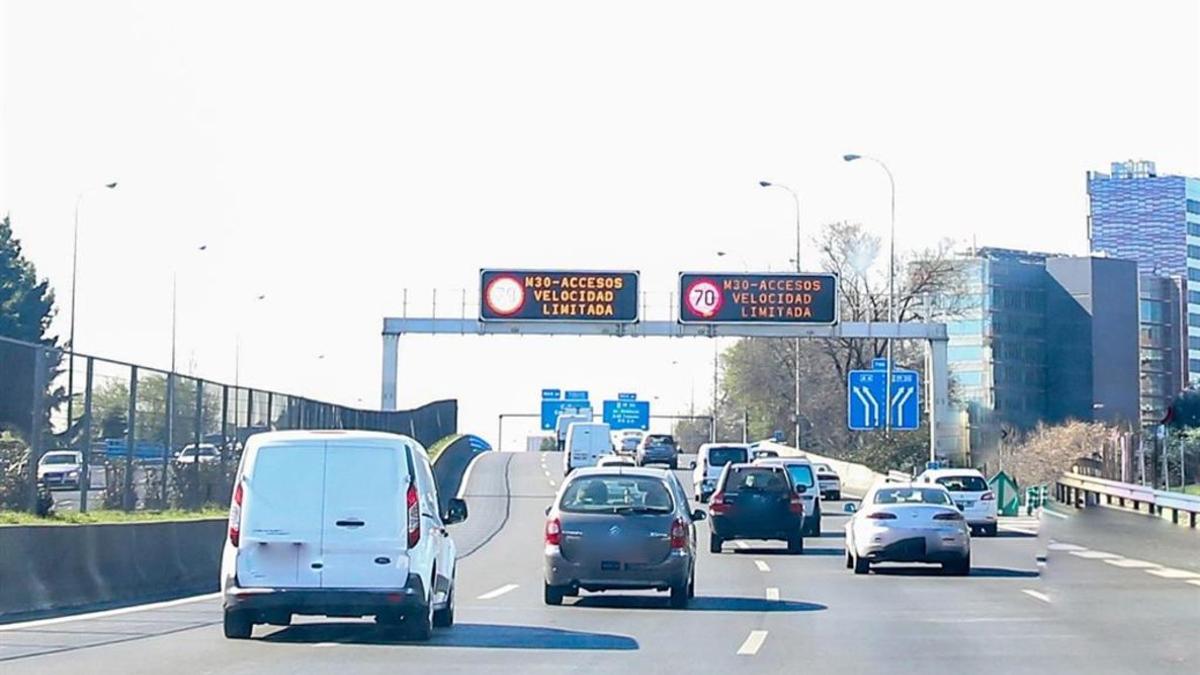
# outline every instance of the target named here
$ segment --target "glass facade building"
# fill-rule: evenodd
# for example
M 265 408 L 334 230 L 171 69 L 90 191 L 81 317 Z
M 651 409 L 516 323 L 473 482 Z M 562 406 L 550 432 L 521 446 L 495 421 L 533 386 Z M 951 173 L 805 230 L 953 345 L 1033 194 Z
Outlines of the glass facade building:
M 1092 251 L 1136 261 L 1142 274 L 1182 278 L 1186 325 L 1186 359 L 1182 360 L 1182 372 L 1174 373 L 1180 383 L 1200 384 L 1200 240 L 1200 179 L 1173 175 L 1158 176 L 1155 163 L 1147 161 L 1112 162 L 1110 174 L 1087 172 L 1087 187 L 1090 205 L 1088 218 L 1089 238 Z M 1152 318 L 1142 314 L 1143 324 Z

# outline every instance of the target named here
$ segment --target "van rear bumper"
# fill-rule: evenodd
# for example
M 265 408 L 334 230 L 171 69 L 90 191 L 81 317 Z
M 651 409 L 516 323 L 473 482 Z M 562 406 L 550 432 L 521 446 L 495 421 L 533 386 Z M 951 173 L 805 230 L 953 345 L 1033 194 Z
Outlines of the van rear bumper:
M 409 573 L 406 586 L 402 588 L 372 589 L 310 588 L 243 588 L 233 585 L 225 591 L 223 599 L 224 608 L 229 611 L 274 612 L 289 612 L 293 614 L 345 617 L 358 617 L 371 615 L 426 611 L 427 596 L 421 576 Z

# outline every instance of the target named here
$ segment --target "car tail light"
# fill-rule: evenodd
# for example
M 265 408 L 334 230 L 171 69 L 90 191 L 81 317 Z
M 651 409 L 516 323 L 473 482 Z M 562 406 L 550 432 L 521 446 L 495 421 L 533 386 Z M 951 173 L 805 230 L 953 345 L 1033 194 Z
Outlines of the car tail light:
M 685 549 L 687 542 L 687 536 L 688 532 L 686 523 L 680 518 L 675 520 L 672 524 L 670 532 L 670 545 L 672 549 Z
M 545 527 L 545 544 L 549 546 L 559 546 L 561 543 L 561 536 L 562 532 L 560 519 L 556 517 L 547 520 Z
M 961 513 L 957 511 L 952 512 L 944 512 L 935 514 L 932 519 L 934 520 L 951 521 L 960 521 L 964 519 Z
M 238 547 L 240 542 L 240 526 L 243 498 L 243 484 L 239 481 L 235 488 L 229 516 L 229 538 L 230 542 L 234 547 Z
M 880 520 L 889 520 L 896 519 L 896 515 L 892 513 L 880 511 L 868 514 L 865 517 L 869 519 Z
M 419 542 L 421 537 L 420 522 L 420 513 L 417 490 L 416 486 L 414 482 L 410 482 L 407 492 L 406 498 L 407 512 L 407 545 L 409 549 L 414 548 Z
M 723 492 L 719 491 L 710 496 L 710 512 L 715 515 L 724 514 L 729 512 L 731 505 L 724 501 L 725 496 Z
M 792 492 L 789 502 L 789 510 L 794 514 L 803 515 L 804 511 L 803 502 L 798 493 Z
M 990 501 L 995 499 L 994 493 L 990 491 L 986 491 L 981 495 L 980 499 L 983 501 Z

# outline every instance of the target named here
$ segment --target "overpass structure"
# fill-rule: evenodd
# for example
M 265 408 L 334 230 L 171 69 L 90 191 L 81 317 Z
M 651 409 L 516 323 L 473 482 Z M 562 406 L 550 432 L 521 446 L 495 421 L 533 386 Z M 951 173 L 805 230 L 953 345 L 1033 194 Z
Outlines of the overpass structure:
M 926 388 L 925 397 L 930 430 L 930 458 L 964 459 L 958 432 L 948 400 L 947 333 L 945 324 L 937 323 L 844 322 L 833 325 L 723 324 L 687 324 L 665 320 L 622 323 L 551 321 L 528 322 L 480 320 L 472 318 L 401 317 L 384 319 L 381 385 L 381 405 L 384 410 L 396 410 L 400 337 L 406 334 L 439 335 L 500 335 L 689 338 L 748 337 L 771 338 L 816 338 L 918 340 L 926 344 Z

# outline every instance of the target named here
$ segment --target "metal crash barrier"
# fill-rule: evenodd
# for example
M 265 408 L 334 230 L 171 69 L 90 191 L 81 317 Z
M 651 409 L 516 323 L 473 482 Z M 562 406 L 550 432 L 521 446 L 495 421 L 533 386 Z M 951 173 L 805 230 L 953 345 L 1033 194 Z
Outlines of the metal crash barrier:
M 1055 484 L 1055 497 L 1059 502 L 1078 507 L 1102 504 L 1134 509 L 1162 517 L 1169 517 L 1172 522 L 1178 524 L 1182 522 L 1195 529 L 1200 518 L 1200 497 L 1154 489 L 1149 487 L 1082 475 L 1077 473 L 1066 473 Z

